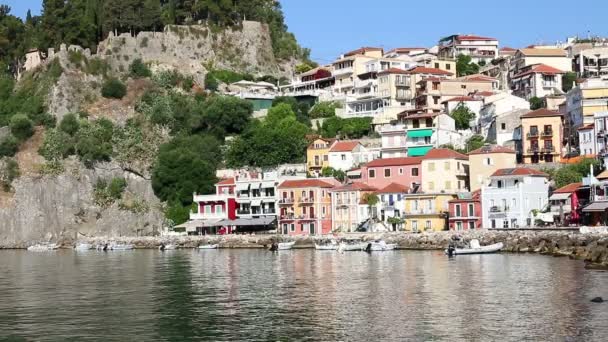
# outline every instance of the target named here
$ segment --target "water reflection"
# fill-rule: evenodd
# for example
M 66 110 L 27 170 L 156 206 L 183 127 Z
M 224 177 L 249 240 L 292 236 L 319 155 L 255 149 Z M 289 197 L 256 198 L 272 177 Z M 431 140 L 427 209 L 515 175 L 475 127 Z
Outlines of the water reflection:
M 40 341 L 75 340 L 151 340 L 172 341 L 195 340 L 233 341 L 304 340 L 499 340 L 503 341 L 540 340 L 602 341 L 608 337 L 608 307 L 604 304 L 592 304 L 588 300 L 595 296 L 608 297 L 608 273 L 584 270 L 581 263 L 566 259 L 532 255 L 493 255 L 456 257 L 450 260 L 437 252 L 393 252 L 381 254 L 318 252 L 307 250 L 284 251 L 276 254 L 255 250 L 179 250 L 165 252 L 151 251 L 74 253 L 70 251 L 51 253 L 30 253 L 22 251 L 1 251 L 0 271 L 0 340 L 11 337 Z

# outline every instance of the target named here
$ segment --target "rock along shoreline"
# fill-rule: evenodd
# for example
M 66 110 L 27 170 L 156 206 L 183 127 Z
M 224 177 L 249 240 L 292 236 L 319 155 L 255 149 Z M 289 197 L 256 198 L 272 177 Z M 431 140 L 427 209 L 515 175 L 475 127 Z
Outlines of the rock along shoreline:
M 446 248 L 454 235 L 459 235 L 463 244 L 473 239 L 478 239 L 483 246 L 501 242 L 505 245 L 503 252 L 524 253 L 537 253 L 555 256 L 566 256 L 587 262 L 589 268 L 608 269 L 608 233 L 581 233 L 573 231 L 517 230 L 499 231 L 477 230 L 460 232 L 449 231 L 417 233 L 394 232 L 388 233 L 353 233 L 319 237 L 295 237 L 271 235 L 245 235 L 199 236 L 150 237 L 102 237 L 80 238 L 78 243 L 102 244 L 111 241 L 119 243 L 131 244 L 137 249 L 156 249 L 162 244 L 174 244 L 182 248 L 196 248 L 200 245 L 209 244 L 219 244 L 219 248 L 264 248 L 270 245 L 273 240 L 282 242 L 296 241 L 294 248 L 314 248 L 315 242 L 331 239 L 360 240 L 366 241 L 382 239 L 389 243 L 397 243 L 398 249 L 415 250 L 442 250 Z M 58 242 L 65 248 L 74 247 L 75 241 L 66 239 Z M 24 248 L 27 246 L 8 246 L 15 248 Z

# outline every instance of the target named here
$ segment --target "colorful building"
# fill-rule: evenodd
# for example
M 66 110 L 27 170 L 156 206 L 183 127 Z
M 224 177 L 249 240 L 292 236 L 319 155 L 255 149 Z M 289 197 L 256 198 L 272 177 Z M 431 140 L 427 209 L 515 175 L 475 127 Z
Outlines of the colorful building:
M 445 192 L 449 193 L 460 192 L 468 192 L 469 172 L 469 161 L 467 156 L 450 149 L 440 148 L 430 150 L 422 159 L 421 164 L 422 173 L 421 184 L 422 191 L 430 193 L 439 192 Z
M 449 229 L 458 231 L 465 230 L 472 230 L 482 228 L 482 210 L 481 206 L 480 189 L 472 193 L 461 193 L 457 195 L 457 198 L 449 201 Z
M 405 219 L 404 221 L 405 229 L 413 232 L 424 231 L 439 231 L 447 229 L 448 225 L 449 201 L 456 198 L 456 194 L 452 193 L 410 193 L 404 195 L 405 206 L 403 215 Z
M 485 145 L 482 147 L 472 151 L 468 154 L 469 160 L 469 170 L 474 170 L 469 175 L 470 190 L 473 191 L 479 190 L 482 186 L 490 184 L 489 183 L 490 176 L 499 169 L 512 168 L 516 168 L 517 157 L 516 152 L 509 148 L 497 145 Z
M 412 190 L 409 187 L 398 183 L 392 183 L 375 192 L 379 199 L 379 213 L 378 217 L 390 231 L 402 230 L 404 225 L 403 214 L 405 206 L 405 196 L 403 196 Z
M 579 182 L 569 184 L 554 191 L 552 195 L 549 197 L 550 211 L 561 225 L 567 226 L 571 224 L 576 224 L 581 222 L 581 205 L 584 204 L 585 199 L 580 198 L 580 189 L 583 183 Z
M 364 199 L 366 194 L 373 193 L 376 189 L 364 183 L 358 182 L 354 182 L 342 186 L 338 186 L 330 190 L 331 196 L 332 231 L 345 232 L 355 232 L 361 224 L 368 220 L 370 216 L 370 209 Z
M 522 148 L 523 162 L 526 164 L 533 164 L 557 162 L 561 162 L 563 141 L 563 115 L 558 112 L 545 109 L 538 109 L 521 116 L 522 130 Z
M 307 171 L 309 175 L 320 176 L 322 168 L 329 167 L 329 152 L 336 140 L 332 138 L 317 138 L 308 145 L 307 152 Z
M 395 158 L 377 159 L 366 164 L 361 167 L 361 176 L 362 181 L 371 186 L 380 189 L 385 187 L 392 183 L 396 183 L 408 186 L 413 189 L 419 187 L 421 183 L 421 166 L 422 158 L 418 157 L 405 157 L 403 158 Z
M 184 228 L 188 234 L 193 235 L 216 234 L 227 234 L 232 232 L 235 227 L 227 221 L 236 219 L 235 181 L 233 177 L 221 181 L 216 184 L 216 193 L 208 195 L 199 195 L 195 193 L 193 196 L 193 200 L 197 208 L 196 212 L 190 212 L 190 221 L 176 227 L 177 229 Z
M 280 200 L 279 201 L 280 212 L 279 219 L 279 228 L 282 234 L 287 235 L 322 235 L 330 233 L 332 230 L 331 201 L 330 190 L 341 184 L 333 178 L 319 178 L 317 179 L 287 180 L 281 183 L 278 188 Z
M 330 167 L 336 170 L 347 171 L 373 160 L 378 157 L 378 153 L 369 150 L 356 140 L 352 140 L 350 141 L 338 141 L 333 144 L 329 151 L 329 167 Z

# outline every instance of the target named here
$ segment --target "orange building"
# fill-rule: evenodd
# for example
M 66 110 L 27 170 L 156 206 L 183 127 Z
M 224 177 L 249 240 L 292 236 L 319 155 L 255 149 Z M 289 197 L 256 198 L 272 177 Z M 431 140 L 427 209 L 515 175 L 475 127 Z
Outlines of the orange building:
M 331 203 L 330 190 L 336 186 L 341 185 L 338 181 L 332 178 L 320 178 L 318 179 L 288 180 L 281 183 L 278 188 L 280 213 L 279 218 L 279 228 L 282 234 L 287 235 L 322 235 L 330 233 L 332 228 L 331 213 Z

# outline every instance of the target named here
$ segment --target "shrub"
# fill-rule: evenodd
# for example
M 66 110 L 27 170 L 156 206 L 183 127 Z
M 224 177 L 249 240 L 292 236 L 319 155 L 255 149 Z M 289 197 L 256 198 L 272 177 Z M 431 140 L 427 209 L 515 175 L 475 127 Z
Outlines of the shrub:
M 78 67 L 81 67 L 83 60 L 85 60 L 85 56 L 79 51 L 74 51 L 72 50 L 68 52 L 68 60 L 74 65 Z
M 31 120 L 27 116 L 23 114 L 16 114 L 11 118 L 10 123 L 10 128 L 12 135 L 20 141 L 25 141 L 34 134 L 33 124 Z
M 88 61 L 86 68 L 87 73 L 94 75 L 106 75 L 108 70 L 109 70 L 109 66 L 107 62 L 106 61 L 99 58 L 93 58 Z
M 78 132 L 80 125 L 79 121 L 76 115 L 72 113 L 70 113 L 65 115 L 60 123 L 59 128 L 62 131 L 70 135 L 71 136 L 73 136 Z
M 126 188 L 127 184 L 126 180 L 123 178 L 113 178 L 108 186 L 108 192 L 110 197 L 114 199 L 120 199 L 123 193 Z
M 129 68 L 129 72 L 131 77 L 136 78 L 140 78 L 151 77 L 151 72 L 147 66 L 143 63 L 141 59 L 137 58 L 139 59 L 134 59 Z
M 4 160 L 0 160 L 0 184 L 4 191 L 11 191 L 11 185 L 14 179 L 18 178 L 20 174 L 19 167 L 18 163 L 13 159 L 8 159 Z
M 104 82 L 102 89 L 102 96 L 106 98 L 110 98 L 121 99 L 126 95 L 127 91 L 126 86 L 119 80 L 115 78 L 111 78 Z
M 74 149 L 74 145 L 73 138 L 68 134 L 63 131 L 54 129 L 46 132 L 43 143 L 38 152 L 42 156 L 48 161 L 57 161 L 75 153 Z
M 14 137 L 10 135 L 9 135 L 0 142 L 0 158 L 5 157 L 10 157 L 14 156 L 17 152 L 18 150 L 19 144 L 18 140 Z
M 114 178 L 108 183 L 105 179 L 99 178 L 94 186 L 94 200 L 97 205 L 104 207 L 106 207 L 112 204 L 117 200 L 121 199 L 124 191 L 126 187 L 126 181 L 122 178 Z

